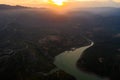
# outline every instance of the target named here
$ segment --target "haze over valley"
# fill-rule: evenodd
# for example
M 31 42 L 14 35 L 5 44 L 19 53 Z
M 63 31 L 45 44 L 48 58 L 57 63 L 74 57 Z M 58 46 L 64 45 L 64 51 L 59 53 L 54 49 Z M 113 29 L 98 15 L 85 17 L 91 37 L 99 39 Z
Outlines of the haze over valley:
M 88 7 L 74 8 L 69 10 L 64 13 L 55 11 L 49 8 L 38 8 L 19 6 L 13 6 L 2 4 L 0 4 L 0 79 L 3 80 L 59 80 L 78 80 L 75 76 L 62 69 L 61 66 L 65 66 L 71 63 L 58 63 L 60 66 L 54 63 L 57 57 L 61 58 L 59 62 L 62 62 L 62 59 L 69 60 L 70 56 L 76 53 L 76 50 L 78 50 L 78 55 L 81 54 L 79 60 L 74 64 L 69 67 L 75 66 L 81 74 L 90 75 L 86 77 L 86 80 L 93 75 L 96 78 L 90 80 L 107 80 L 105 79 L 114 80 L 120 80 L 120 21 L 120 7 L 105 7 L 107 6 L 101 7 Z M 75 60 L 76 56 L 70 60 Z M 80 80 L 84 79 L 85 77 L 83 76 Z

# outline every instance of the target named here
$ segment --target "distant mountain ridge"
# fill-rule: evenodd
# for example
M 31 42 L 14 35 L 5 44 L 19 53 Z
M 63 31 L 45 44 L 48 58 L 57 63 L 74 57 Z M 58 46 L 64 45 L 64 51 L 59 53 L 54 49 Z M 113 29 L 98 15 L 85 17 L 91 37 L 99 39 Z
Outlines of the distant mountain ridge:
M 18 5 L 14 6 L 4 4 L 0 4 L 0 9 L 18 9 L 29 8 L 29 7 L 22 6 Z

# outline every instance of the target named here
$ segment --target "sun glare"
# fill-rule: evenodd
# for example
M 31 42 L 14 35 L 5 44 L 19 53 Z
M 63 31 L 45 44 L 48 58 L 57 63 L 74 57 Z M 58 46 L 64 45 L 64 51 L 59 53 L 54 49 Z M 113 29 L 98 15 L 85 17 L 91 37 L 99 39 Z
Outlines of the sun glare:
M 59 6 L 62 6 L 63 5 L 65 0 L 52 0 L 53 3 Z
M 55 13 L 60 14 L 65 14 L 67 12 L 67 8 L 68 8 L 66 5 L 66 3 L 69 1 L 67 0 L 46 0 L 48 1 L 48 5 L 50 9 L 54 11 Z

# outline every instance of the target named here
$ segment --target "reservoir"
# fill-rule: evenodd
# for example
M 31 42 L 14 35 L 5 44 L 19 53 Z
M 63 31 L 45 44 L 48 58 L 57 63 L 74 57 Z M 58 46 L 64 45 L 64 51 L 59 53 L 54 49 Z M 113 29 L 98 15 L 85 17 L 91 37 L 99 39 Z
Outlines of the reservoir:
M 85 73 L 81 71 L 80 70 L 77 66 L 76 63 L 77 65 L 77 61 L 78 61 L 85 50 L 93 46 L 94 44 L 95 43 L 91 41 L 91 45 L 90 43 L 89 45 L 78 48 L 73 51 L 66 51 L 55 57 L 55 59 L 54 64 L 60 69 L 71 75 L 77 79 L 75 80 L 104 80 L 96 76 Z

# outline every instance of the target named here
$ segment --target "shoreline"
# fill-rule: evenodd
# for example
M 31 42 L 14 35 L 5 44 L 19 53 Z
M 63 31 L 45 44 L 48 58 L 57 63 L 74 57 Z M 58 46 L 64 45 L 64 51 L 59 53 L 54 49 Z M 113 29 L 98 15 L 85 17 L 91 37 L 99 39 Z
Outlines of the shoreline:
M 94 45 L 94 41 L 93 43 L 90 39 L 91 43 L 91 44 L 87 46 L 85 46 L 78 48 L 73 51 L 66 51 L 55 57 L 55 59 L 54 64 L 60 69 L 71 75 L 77 79 L 78 80 L 102 80 L 102 79 L 93 75 L 88 74 L 83 72 L 79 70 L 76 64 L 79 59 L 85 50 L 86 50 L 90 47 Z

